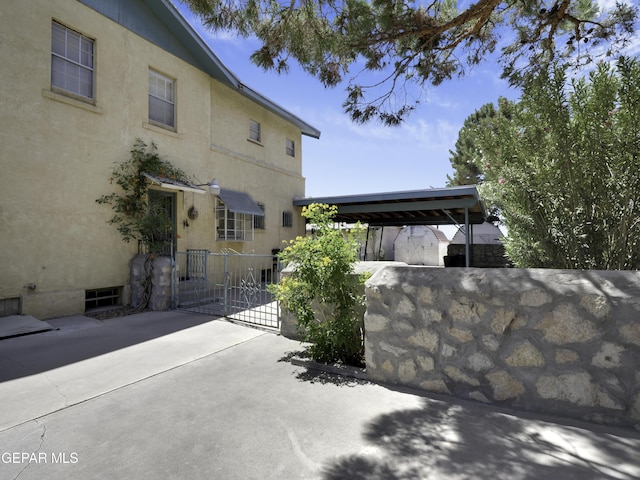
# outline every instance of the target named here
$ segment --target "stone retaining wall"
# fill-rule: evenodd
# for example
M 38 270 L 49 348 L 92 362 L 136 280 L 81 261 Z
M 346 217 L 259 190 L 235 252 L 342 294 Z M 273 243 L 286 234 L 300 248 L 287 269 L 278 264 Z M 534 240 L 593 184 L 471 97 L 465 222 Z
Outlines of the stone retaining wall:
M 386 266 L 366 282 L 365 342 L 367 372 L 370 379 L 531 411 L 566 416 L 594 422 L 640 428 L 640 272 L 546 270 L 540 269 L 440 269 L 410 266 Z

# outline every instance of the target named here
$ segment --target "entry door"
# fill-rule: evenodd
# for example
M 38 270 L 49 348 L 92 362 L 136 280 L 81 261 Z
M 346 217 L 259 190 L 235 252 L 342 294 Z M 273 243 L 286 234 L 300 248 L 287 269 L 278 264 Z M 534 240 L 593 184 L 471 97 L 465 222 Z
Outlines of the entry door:
M 155 190 L 149 190 L 150 221 L 152 234 L 151 235 L 151 249 L 157 254 L 175 257 L 176 247 L 175 235 L 176 229 L 176 194 L 174 193 Z

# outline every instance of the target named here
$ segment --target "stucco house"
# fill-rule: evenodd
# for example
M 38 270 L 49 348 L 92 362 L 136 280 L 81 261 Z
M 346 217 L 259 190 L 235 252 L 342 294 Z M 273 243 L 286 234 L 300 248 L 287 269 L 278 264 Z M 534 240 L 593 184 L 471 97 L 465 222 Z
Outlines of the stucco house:
M 108 206 L 95 203 L 98 197 L 112 193 L 116 187 L 110 179 L 114 166 L 128 158 L 136 139 L 157 145 L 159 155 L 194 178 L 193 185 L 177 184 L 150 177 L 148 189 L 169 207 L 175 227 L 176 251 L 198 250 L 267 253 L 282 246 L 283 241 L 304 233 L 304 221 L 291 199 L 304 196 L 305 183 L 302 174 L 302 137 L 319 138 L 320 131 L 239 81 L 222 63 L 169 0 L 5 0 L 0 13 L 0 164 L 0 315 L 27 314 L 43 319 L 84 312 L 97 292 L 107 291 L 126 302 L 129 294 L 129 261 L 138 251 L 138 245 L 123 242 L 117 230 L 107 222 L 113 213 Z

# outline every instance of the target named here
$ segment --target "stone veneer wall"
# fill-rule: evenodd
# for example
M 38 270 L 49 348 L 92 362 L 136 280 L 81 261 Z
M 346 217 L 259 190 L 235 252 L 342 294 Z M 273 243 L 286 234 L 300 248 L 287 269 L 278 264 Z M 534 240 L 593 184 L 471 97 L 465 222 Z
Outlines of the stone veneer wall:
M 531 269 L 439 269 L 411 266 L 388 266 L 371 277 L 366 284 L 365 342 L 367 373 L 372 380 L 396 384 L 514 408 L 575 418 L 600 423 L 640 428 L 640 273 L 627 271 L 578 271 Z
M 148 306 L 149 309 L 155 311 L 165 311 L 171 309 L 172 291 L 171 279 L 172 271 L 172 258 L 160 256 L 153 259 L 147 263 L 147 256 L 139 254 L 133 257 L 131 261 L 131 305 L 135 307 L 140 306 L 144 300 L 145 285 L 144 284 L 147 280 L 147 272 L 150 268 L 152 286 Z

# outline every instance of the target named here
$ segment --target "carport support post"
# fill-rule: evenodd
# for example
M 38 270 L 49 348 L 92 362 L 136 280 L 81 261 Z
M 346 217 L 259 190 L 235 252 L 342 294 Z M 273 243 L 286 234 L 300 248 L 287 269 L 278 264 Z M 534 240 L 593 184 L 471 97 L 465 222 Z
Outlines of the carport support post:
M 468 207 L 465 207 L 465 259 L 466 267 L 470 267 L 470 238 L 469 217 L 469 212 Z
M 367 225 L 367 231 L 365 243 L 364 253 L 363 257 L 363 261 L 366 261 L 367 259 L 367 250 L 368 246 L 370 229 L 370 225 Z

